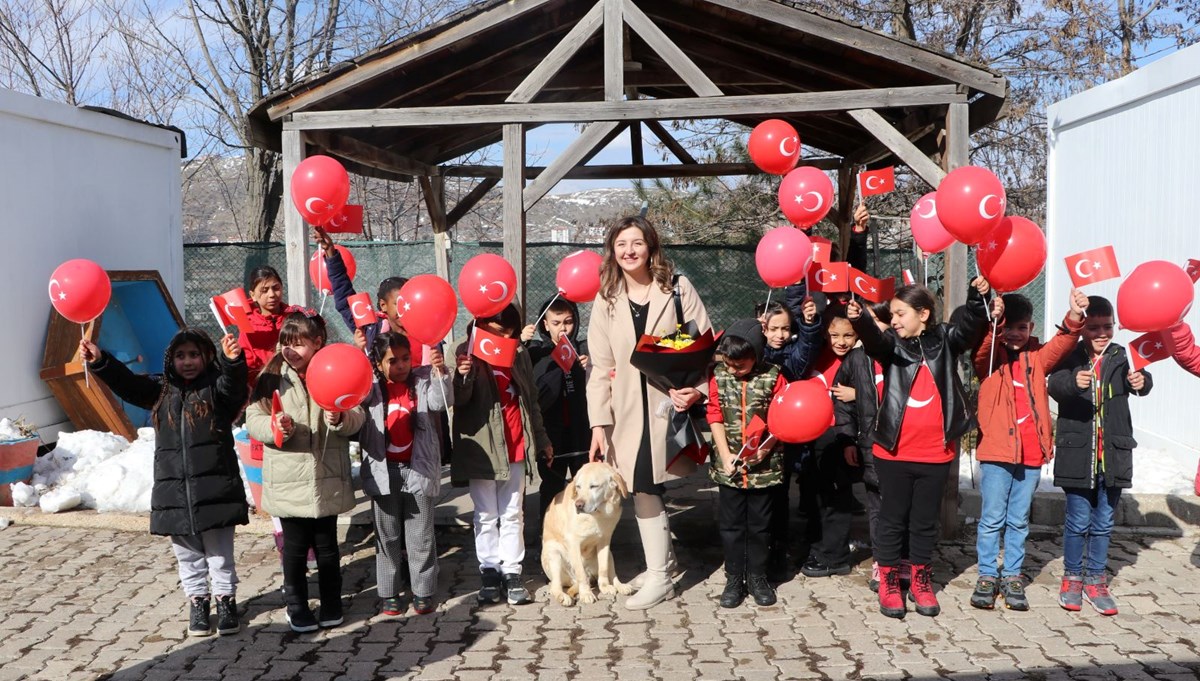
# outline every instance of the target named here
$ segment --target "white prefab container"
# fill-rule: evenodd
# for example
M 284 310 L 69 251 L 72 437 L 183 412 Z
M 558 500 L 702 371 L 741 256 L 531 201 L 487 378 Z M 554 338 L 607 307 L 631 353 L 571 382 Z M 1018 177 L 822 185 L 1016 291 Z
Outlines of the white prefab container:
M 4 327 L 0 334 L 0 416 L 22 418 L 38 426 L 44 439 L 54 440 L 59 429 L 70 425 L 39 375 L 50 308 L 47 287 L 51 272 L 62 262 L 74 258 L 89 258 L 109 270 L 158 270 L 175 301 L 184 302 L 181 209 L 181 133 L 163 128 L 0 89 L 0 138 L 5 146 L 0 167 L 0 221 L 3 225 L 0 267 L 5 279 Z
M 1200 195 L 1197 153 L 1200 148 L 1200 44 L 1169 55 L 1130 74 L 1057 103 L 1048 109 L 1049 135 L 1047 229 L 1049 245 L 1046 306 L 1046 320 L 1060 320 L 1065 313 L 1071 282 L 1063 261 L 1066 256 L 1104 245 L 1113 245 L 1123 275 L 1149 260 L 1165 260 L 1182 265 L 1190 258 L 1200 258 Z M 1200 381 L 1169 360 L 1150 365 L 1155 385 L 1150 397 L 1130 399 L 1133 421 L 1140 448 L 1163 452 L 1195 454 L 1200 450 L 1200 421 L 1196 407 Z M 1086 294 L 1105 296 L 1115 304 L 1120 278 L 1086 286 Z M 1200 306 L 1194 306 L 1186 319 L 1193 328 L 1200 328 Z M 1126 345 L 1139 334 L 1120 329 L 1114 341 Z M 1148 462 L 1139 457 L 1134 470 Z

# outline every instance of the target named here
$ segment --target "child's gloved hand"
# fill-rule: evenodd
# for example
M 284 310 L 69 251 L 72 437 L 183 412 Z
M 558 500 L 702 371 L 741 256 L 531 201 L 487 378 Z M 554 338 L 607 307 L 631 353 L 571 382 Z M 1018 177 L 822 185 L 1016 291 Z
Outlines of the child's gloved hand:
M 102 354 L 100 348 L 94 343 L 86 339 L 80 339 L 79 352 L 81 360 L 87 362 L 94 362 L 98 360 Z
M 287 413 L 280 412 L 275 416 L 276 425 L 285 437 L 289 437 L 294 433 L 295 424 L 292 418 Z
M 242 355 L 242 350 L 235 337 L 231 334 L 227 334 L 221 338 L 221 344 L 222 350 L 227 359 L 231 360 L 235 360 Z

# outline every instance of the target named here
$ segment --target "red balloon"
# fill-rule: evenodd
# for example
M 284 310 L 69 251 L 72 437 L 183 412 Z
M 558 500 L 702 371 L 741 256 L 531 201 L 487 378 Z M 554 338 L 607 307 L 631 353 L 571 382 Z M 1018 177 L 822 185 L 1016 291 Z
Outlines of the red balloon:
M 348 201 L 350 189 L 350 181 L 347 171 L 338 161 L 328 156 L 316 155 L 304 159 L 296 168 L 291 179 L 291 197 L 297 209 L 306 222 L 315 225 L 323 225 L 338 215 Z
M 826 173 L 810 166 L 803 166 L 788 173 L 781 181 L 778 193 L 780 209 L 788 220 L 799 227 L 807 228 L 819 222 L 829 211 L 832 206 L 833 196 L 833 185 Z
M 323 251 L 319 249 L 310 257 L 309 268 L 310 280 L 316 290 L 325 295 L 332 295 L 332 289 L 328 274 Z M 335 250 L 341 255 L 349 279 L 354 280 L 357 268 L 356 261 L 350 250 L 340 245 L 334 245 Z
M 82 324 L 92 321 L 101 315 L 111 298 L 111 282 L 105 270 L 96 263 L 86 259 L 73 259 L 63 263 L 54 270 L 49 281 L 49 297 L 54 308 L 64 317 L 73 322 Z
M 989 170 L 974 166 L 963 166 L 948 173 L 937 188 L 937 213 L 943 227 L 960 242 L 970 245 L 976 244 L 997 227 L 1003 218 L 1007 204 L 1005 191 L 999 179 Z
M 769 231 L 760 239 L 756 251 L 756 265 L 759 275 L 768 286 L 775 288 L 789 286 L 802 280 L 807 274 L 813 259 L 813 245 L 809 237 L 800 230 L 790 226 L 780 226 Z
M 912 209 L 910 216 L 910 227 L 914 240 L 919 248 L 926 254 L 931 254 L 943 251 L 955 242 L 954 236 L 947 232 L 938 217 L 937 210 L 937 192 L 930 192 L 921 197 Z
M 470 258 L 464 265 L 458 278 L 458 292 L 463 305 L 474 316 L 480 318 L 493 316 L 505 308 L 515 295 L 517 283 L 514 268 L 500 256 L 493 254 L 481 254 Z
M 1117 309 L 1118 321 L 1123 328 L 1139 332 L 1161 331 L 1179 323 L 1190 310 L 1194 300 L 1194 284 L 1183 268 L 1168 261 L 1149 261 L 1138 266 L 1121 282 L 1117 297 Z
M 360 404 L 370 393 L 374 378 L 371 365 L 364 352 L 351 345 L 343 343 L 333 343 L 321 348 L 312 358 L 307 369 L 305 382 L 310 395 L 322 409 L 332 412 L 344 412 Z
M 752 161 L 763 171 L 771 174 L 782 175 L 794 169 L 800 158 L 801 145 L 798 133 L 789 123 L 778 119 L 770 119 L 757 125 L 750 134 L 747 148 Z
M 768 431 L 781 441 L 787 443 L 799 443 L 813 441 L 828 429 L 833 419 L 833 406 L 828 389 L 820 380 L 812 379 L 791 382 L 772 400 L 768 413 Z
M 1047 256 L 1047 246 L 1044 232 L 1034 223 L 1022 216 L 1007 217 L 979 244 L 976 255 L 980 271 L 994 289 L 1003 293 L 1015 291 L 1032 282 L 1043 269 Z
M 448 282 L 435 275 L 429 274 L 421 274 L 410 279 L 401 289 L 397 297 L 397 316 L 409 337 L 425 345 L 433 346 L 441 342 L 452 328 L 457 317 L 458 306 L 453 289 Z
M 558 266 L 556 276 L 556 285 L 560 294 L 568 300 L 577 303 L 585 303 L 592 302 L 598 293 L 601 285 L 600 276 L 600 269 L 602 262 L 602 256 L 594 251 L 580 250 L 570 254 L 563 259 Z

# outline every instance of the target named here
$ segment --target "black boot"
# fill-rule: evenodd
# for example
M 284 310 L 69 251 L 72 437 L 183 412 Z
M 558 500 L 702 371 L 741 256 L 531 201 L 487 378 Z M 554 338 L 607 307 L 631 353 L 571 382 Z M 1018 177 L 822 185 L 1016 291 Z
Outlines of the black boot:
M 343 623 L 344 619 L 341 596 L 342 584 L 342 577 L 339 569 L 335 571 L 329 570 L 319 570 L 318 574 L 320 597 L 320 614 L 319 625 L 323 628 L 335 627 Z
M 240 629 L 240 624 L 235 597 L 232 595 L 224 595 L 216 597 L 217 630 L 220 635 L 229 635 L 236 634 Z
M 727 584 L 720 598 L 719 605 L 724 608 L 736 608 L 743 602 L 747 594 L 744 574 L 727 573 Z
M 189 626 L 187 632 L 188 636 L 199 637 L 204 637 L 212 634 L 212 630 L 210 616 L 210 597 L 206 595 L 204 596 L 195 596 L 190 599 L 190 611 Z
M 299 586 L 284 584 L 284 598 L 286 606 L 286 618 L 292 630 L 298 633 L 305 633 L 315 631 L 320 627 L 308 603 L 308 585 L 306 581 Z
M 770 585 L 765 575 L 761 574 L 750 574 L 747 580 L 748 590 L 758 606 L 767 606 L 774 605 L 777 599 L 775 591 Z

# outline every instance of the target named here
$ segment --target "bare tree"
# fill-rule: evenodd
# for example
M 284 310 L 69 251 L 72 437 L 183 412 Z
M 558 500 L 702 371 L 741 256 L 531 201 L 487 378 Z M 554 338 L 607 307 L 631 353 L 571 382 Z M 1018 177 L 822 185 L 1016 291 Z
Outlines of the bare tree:
M 107 34 L 104 14 L 87 3 L 79 3 L 68 0 L 0 0 L 0 80 L 5 86 L 74 105 L 86 103 L 86 94 L 92 80 L 101 68 L 97 53 Z

